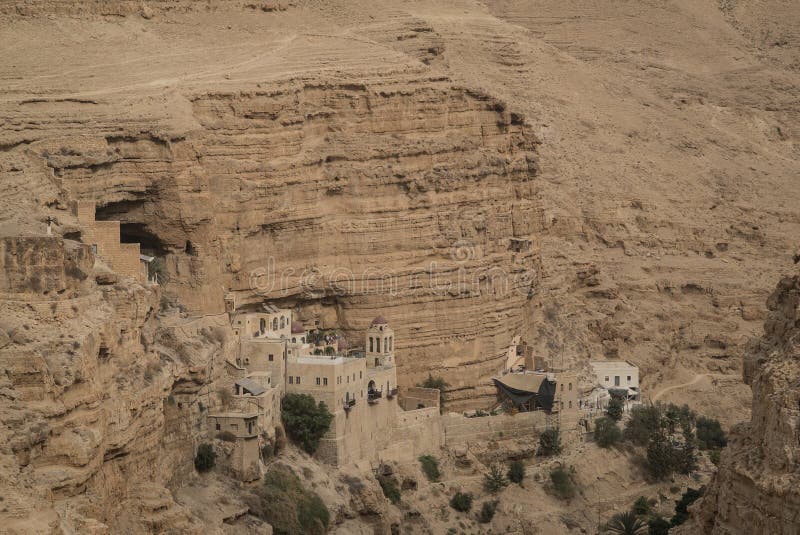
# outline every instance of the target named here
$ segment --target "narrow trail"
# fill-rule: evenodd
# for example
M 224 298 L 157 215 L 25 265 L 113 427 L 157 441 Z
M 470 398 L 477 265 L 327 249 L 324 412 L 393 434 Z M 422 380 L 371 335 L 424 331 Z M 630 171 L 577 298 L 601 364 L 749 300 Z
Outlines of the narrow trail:
M 709 373 L 696 374 L 691 381 L 684 383 L 665 387 L 660 390 L 652 396 L 651 400 L 656 401 L 660 399 L 663 395 L 673 390 L 687 387 L 693 385 L 697 383 L 704 377 L 712 377 L 716 376 L 723 377 L 727 377 L 729 376 Z

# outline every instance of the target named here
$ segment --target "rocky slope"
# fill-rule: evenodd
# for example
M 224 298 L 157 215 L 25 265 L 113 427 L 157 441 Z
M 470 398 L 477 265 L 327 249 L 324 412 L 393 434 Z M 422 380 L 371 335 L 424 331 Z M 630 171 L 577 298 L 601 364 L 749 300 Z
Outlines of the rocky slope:
M 769 316 L 764 325 L 764 335 L 748 348 L 745 364 L 745 380 L 753 387 L 752 420 L 735 428 L 732 441 L 724 452 L 719 470 L 705 497 L 695 512 L 695 524 L 686 533 L 701 529 L 704 533 L 723 534 L 752 533 L 795 534 L 800 523 L 800 360 L 800 276 L 783 278 L 768 301 Z

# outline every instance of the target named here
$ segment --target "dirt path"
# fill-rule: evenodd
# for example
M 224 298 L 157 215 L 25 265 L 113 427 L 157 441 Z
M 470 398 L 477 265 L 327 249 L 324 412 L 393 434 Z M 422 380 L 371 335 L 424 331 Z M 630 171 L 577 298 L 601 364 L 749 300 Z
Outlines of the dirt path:
M 687 387 L 693 385 L 697 383 L 704 377 L 709 377 L 715 375 L 710 373 L 705 373 L 701 374 L 697 374 L 690 382 L 670 386 L 663 388 L 651 397 L 652 401 L 656 401 L 660 399 L 663 395 L 673 390 Z

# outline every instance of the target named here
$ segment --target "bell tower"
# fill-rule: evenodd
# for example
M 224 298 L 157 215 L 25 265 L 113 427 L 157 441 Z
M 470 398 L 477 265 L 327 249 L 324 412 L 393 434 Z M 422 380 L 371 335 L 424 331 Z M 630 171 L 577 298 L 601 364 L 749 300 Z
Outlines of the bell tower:
M 373 320 L 369 329 L 367 330 L 365 342 L 366 363 L 367 367 L 374 367 L 388 365 L 394 365 L 394 333 L 383 316 L 380 315 Z

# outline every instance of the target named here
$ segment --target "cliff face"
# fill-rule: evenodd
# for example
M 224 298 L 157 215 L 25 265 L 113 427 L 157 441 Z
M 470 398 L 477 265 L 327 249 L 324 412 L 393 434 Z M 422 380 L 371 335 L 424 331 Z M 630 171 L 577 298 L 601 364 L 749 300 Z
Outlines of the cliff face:
M 724 450 L 719 470 L 696 514 L 698 523 L 706 533 L 721 534 L 755 533 L 796 534 L 800 524 L 800 276 L 783 278 L 768 301 L 769 316 L 764 325 L 764 335 L 748 348 L 745 366 L 745 380 L 753 387 L 752 420 L 736 428 L 728 448 Z

